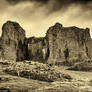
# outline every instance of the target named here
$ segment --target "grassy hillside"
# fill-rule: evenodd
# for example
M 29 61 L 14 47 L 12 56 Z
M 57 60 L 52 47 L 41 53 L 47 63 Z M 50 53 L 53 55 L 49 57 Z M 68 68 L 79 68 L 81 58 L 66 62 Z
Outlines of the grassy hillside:
M 2 62 L 1 60 L 0 65 L 0 92 L 88 92 L 92 87 L 92 73 L 90 72 L 75 71 L 67 70 L 69 67 L 62 66 L 60 67 L 56 66 L 50 67 L 47 65 L 31 61 L 27 61 L 23 63 L 24 62 L 11 63 L 11 60 L 10 62 L 4 61 Z M 28 74 L 32 75 L 37 74 L 39 75 L 33 76 L 37 78 L 34 81 L 34 78 L 27 75 L 23 76 L 21 76 L 21 71 L 26 71 L 27 73 Z M 44 78 L 47 79 L 48 79 L 48 76 L 45 75 L 46 72 L 48 72 L 50 76 L 49 75 L 49 79 L 52 79 L 53 81 L 42 80 L 40 79 L 42 76 L 43 80 Z M 32 74 L 28 73 L 28 71 L 31 71 Z M 13 74 L 15 70 L 15 72 L 17 73 Z M 61 77 L 59 76 L 61 73 Z M 53 79 L 53 77 L 55 78 L 57 79 Z M 14 71 L 11 72 L 11 70 L 12 70 Z M 33 70 L 33 71 L 30 70 L 34 69 Z M 36 77 L 38 76 L 40 76 L 40 77 Z M 43 77 L 44 75 L 46 77 Z M 28 76 L 28 77 L 24 77 L 27 76 Z M 9 72 L 10 71 L 10 74 Z M 41 76 L 40 75 L 41 73 Z

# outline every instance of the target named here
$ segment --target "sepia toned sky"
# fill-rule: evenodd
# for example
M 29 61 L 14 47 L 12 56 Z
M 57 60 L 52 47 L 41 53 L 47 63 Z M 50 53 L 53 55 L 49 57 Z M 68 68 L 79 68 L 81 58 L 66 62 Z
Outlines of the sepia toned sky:
M 45 36 L 45 34 L 49 27 L 53 25 L 57 22 L 59 22 L 65 26 L 75 26 L 83 28 L 89 27 L 91 31 L 91 37 L 92 35 L 92 0 L 0 0 L 0 33 L 1 35 L 2 26 L 5 22 L 9 20 L 18 22 L 25 30 L 26 32 L 26 36 L 28 37 L 32 36 L 41 37 Z

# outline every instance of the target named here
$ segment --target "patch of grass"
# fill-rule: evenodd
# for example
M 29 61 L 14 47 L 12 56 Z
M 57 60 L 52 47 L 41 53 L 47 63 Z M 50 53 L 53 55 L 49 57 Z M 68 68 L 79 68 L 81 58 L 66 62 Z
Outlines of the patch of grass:
M 87 71 L 92 72 L 92 60 L 86 60 L 84 61 L 79 63 L 74 65 L 74 66 L 68 69 L 69 70 L 84 71 Z
M 0 87 L 0 92 L 30 92 L 28 89 L 24 90 L 26 89 L 22 90 L 16 89 L 11 89 L 2 87 L 1 89 Z
M 0 77 L 0 82 L 8 82 L 10 79 L 6 77 Z
M 12 61 L 6 60 L 0 60 L 0 65 L 8 66 L 9 65 L 13 62 Z
M 85 60 L 74 59 L 70 59 L 72 60 L 58 62 L 59 61 L 55 62 L 56 67 L 57 66 L 73 66 L 78 63 L 83 61 Z

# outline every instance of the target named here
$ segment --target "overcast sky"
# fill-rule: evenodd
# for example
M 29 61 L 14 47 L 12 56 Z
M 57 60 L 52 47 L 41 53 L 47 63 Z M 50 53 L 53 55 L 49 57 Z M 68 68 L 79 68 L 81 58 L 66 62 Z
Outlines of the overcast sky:
M 64 26 L 75 26 L 83 28 L 89 27 L 91 31 L 91 36 L 92 34 L 92 0 L 0 0 L 0 35 L 1 33 L 2 25 L 7 21 L 9 20 L 18 22 L 23 28 L 24 29 L 25 29 L 27 37 L 34 36 L 39 37 L 39 36 L 43 37 L 50 26 L 54 25 L 56 22 L 60 22 Z

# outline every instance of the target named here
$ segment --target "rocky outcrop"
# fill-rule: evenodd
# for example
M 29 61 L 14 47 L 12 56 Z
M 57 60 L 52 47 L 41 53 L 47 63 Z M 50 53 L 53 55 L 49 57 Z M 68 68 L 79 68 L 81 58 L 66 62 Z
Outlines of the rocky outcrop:
M 18 60 L 22 60 L 26 59 L 27 44 L 25 42 L 26 37 L 25 39 L 25 32 L 23 28 L 22 30 L 22 28 L 18 23 L 9 21 L 5 23 L 2 28 L 2 34 L 1 38 L 2 42 L 2 50 L 1 55 L 2 59 L 7 60 L 14 60 L 14 61 Z
M 46 38 L 42 38 L 30 37 L 32 38 L 28 38 L 28 45 L 29 59 L 32 60 L 39 60 L 37 61 L 47 60 L 48 56 L 47 42 Z
M 5 60 L 15 60 L 13 61 L 19 60 L 17 61 L 23 60 L 30 59 L 28 60 L 44 61 L 48 61 L 48 63 L 53 63 L 53 64 L 65 61 L 75 61 L 87 59 L 91 59 L 92 55 L 92 47 L 91 49 L 92 44 L 92 40 L 90 36 L 90 30 L 88 28 L 84 29 L 76 27 L 64 27 L 59 23 L 57 23 L 53 26 L 49 28 L 45 37 L 42 37 L 38 38 L 34 37 L 26 38 L 25 36 L 25 32 L 24 30 L 18 23 L 9 21 L 5 23 L 2 28 L 2 35 L 0 39 L 0 57 Z
M 48 40 L 49 50 L 50 53 L 48 61 L 49 63 L 53 63 L 67 61 L 72 61 L 81 60 L 89 58 L 90 55 L 89 50 L 90 52 L 90 47 L 87 46 L 90 46 L 86 43 L 90 42 L 91 37 L 90 36 L 89 30 L 88 28 L 84 29 L 79 28 L 72 26 L 74 27 L 64 27 L 60 24 L 58 23 L 57 22 L 54 26 L 50 27 L 48 31 L 47 30 L 47 35 L 46 35 Z

